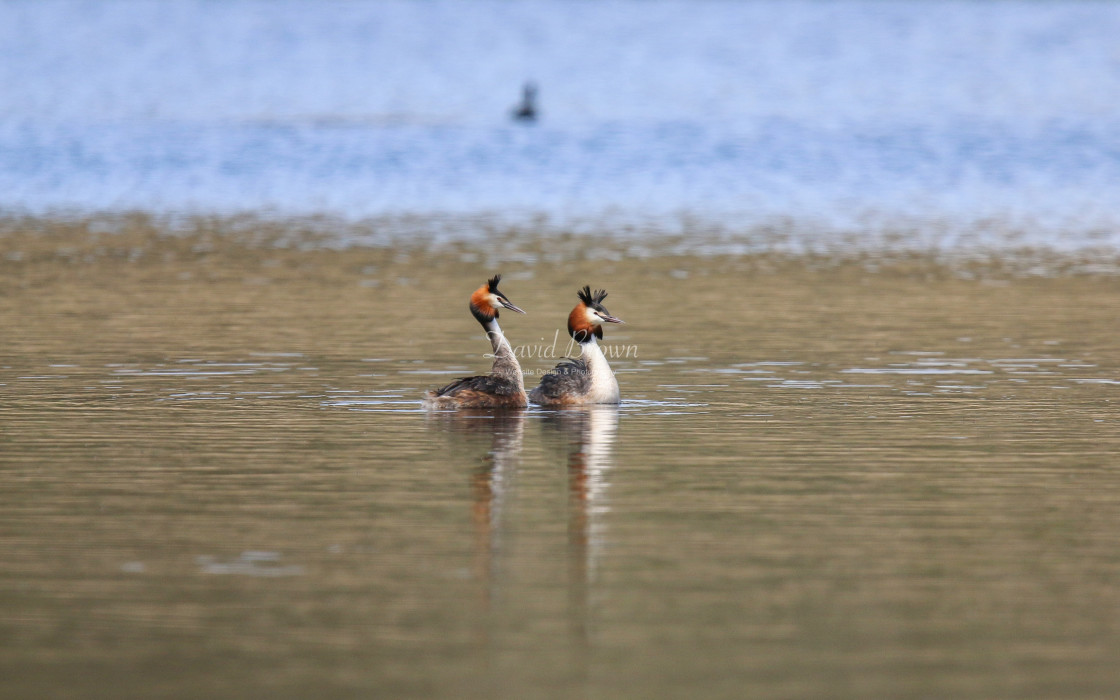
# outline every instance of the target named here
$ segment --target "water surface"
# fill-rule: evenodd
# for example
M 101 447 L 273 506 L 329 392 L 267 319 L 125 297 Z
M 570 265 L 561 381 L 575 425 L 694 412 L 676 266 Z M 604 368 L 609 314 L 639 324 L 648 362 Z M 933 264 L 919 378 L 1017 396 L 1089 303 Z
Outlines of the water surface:
M 1106 274 L 1025 275 L 993 265 L 952 266 L 931 258 L 866 262 L 768 256 L 575 259 L 555 264 L 515 250 L 502 262 L 503 290 L 529 314 L 501 319 L 514 344 L 547 349 L 583 282 L 608 287 L 611 311 L 629 322 L 606 333 L 609 346 L 637 349 L 613 361 L 625 399 L 621 406 L 566 412 L 425 413 L 418 404 L 423 390 L 485 368 L 486 340 L 466 311 L 466 295 L 493 270 L 452 249 L 432 254 L 409 248 L 316 250 L 238 244 L 235 236 L 71 233 L 49 227 L 0 239 L 0 414 L 0 610 L 0 689 L 11 697 L 243 697 L 248 689 L 275 697 L 695 697 L 1031 697 L 1107 697 L 1120 690 L 1114 661 L 1120 648 L 1117 466 L 1118 282 Z M 524 359 L 527 372 L 547 368 L 555 359 Z
M 331 216 L 345 221 L 412 215 L 452 217 L 457 239 L 480 242 L 493 222 L 584 229 L 614 237 L 637 225 L 675 233 L 713 228 L 750 241 L 777 227 L 794 251 L 901 245 L 907 249 L 1042 246 L 1067 251 L 1120 243 L 1118 122 L 1120 6 L 1105 2 L 726 2 L 722 0 L 609 0 L 597 3 L 391 0 L 334 2 L 169 0 L 153 3 L 16 0 L 0 4 L 0 116 L 0 213 L 65 214 L 138 210 L 161 213 Z M 540 87 L 542 117 L 535 125 L 513 124 L 508 115 L 529 79 Z M 405 226 L 407 237 L 429 232 Z

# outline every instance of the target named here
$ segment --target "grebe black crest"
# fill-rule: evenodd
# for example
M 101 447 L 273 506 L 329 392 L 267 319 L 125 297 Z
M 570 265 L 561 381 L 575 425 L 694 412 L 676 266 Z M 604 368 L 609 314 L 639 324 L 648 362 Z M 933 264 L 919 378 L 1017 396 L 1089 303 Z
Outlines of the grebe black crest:
M 617 381 L 598 343 L 603 337 L 602 323 L 624 323 L 621 319 L 612 316 L 602 303 L 608 293 L 604 290 L 597 290 L 593 294 L 589 285 L 576 292 L 580 301 L 568 316 L 568 334 L 580 345 L 581 353 L 579 358 L 566 358 L 547 374 L 543 376 L 539 385 L 528 395 L 531 402 L 546 406 L 597 404 L 617 404 L 621 400 Z
M 504 308 L 519 313 L 526 313 L 513 304 L 498 288 L 501 276 L 495 275 L 473 293 L 470 298 L 469 307 L 472 314 L 483 327 L 492 345 L 494 361 L 490 374 L 485 375 L 462 378 L 436 390 L 427 392 L 423 402 L 425 408 L 481 408 L 526 407 L 527 401 L 521 369 L 511 346 L 498 325 L 499 310 Z

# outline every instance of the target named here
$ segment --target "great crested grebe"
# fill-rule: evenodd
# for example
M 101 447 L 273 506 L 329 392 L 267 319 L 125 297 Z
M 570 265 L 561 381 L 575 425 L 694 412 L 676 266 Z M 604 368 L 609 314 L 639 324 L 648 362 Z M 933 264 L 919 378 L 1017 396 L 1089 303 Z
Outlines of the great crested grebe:
M 568 333 L 581 347 L 581 357 L 564 359 L 552 370 L 542 377 L 540 384 L 529 395 L 530 401 L 545 406 L 556 406 L 590 404 L 619 404 L 620 396 L 617 381 L 597 341 L 603 337 L 602 323 L 623 323 L 623 321 L 611 315 L 601 303 L 607 295 L 607 291 L 599 290 L 592 294 L 590 287 L 586 286 L 577 293 L 580 300 L 568 317 Z
M 493 348 L 494 361 L 491 371 L 488 375 L 461 378 L 439 389 L 427 392 L 423 402 L 425 408 L 479 408 L 524 407 L 528 405 L 521 369 L 511 346 L 498 325 L 499 309 L 504 308 L 524 314 L 523 310 L 514 305 L 497 287 L 502 275 L 496 275 L 481 286 L 471 295 L 469 307 L 473 315 L 485 329 Z

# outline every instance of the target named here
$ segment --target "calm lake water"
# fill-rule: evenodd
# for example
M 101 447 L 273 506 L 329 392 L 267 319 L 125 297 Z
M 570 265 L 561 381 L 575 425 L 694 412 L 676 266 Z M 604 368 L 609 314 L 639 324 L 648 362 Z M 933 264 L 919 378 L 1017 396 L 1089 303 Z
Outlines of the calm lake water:
M 274 247 L 208 231 L 175 235 L 136 222 L 111 235 L 41 223 L 0 235 L 0 694 L 6 697 L 390 697 L 394 698 L 1111 697 L 1120 692 L 1120 472 L 1119 353 L 1120 279 L 1055 260 L 1044 275 L 968 261 L 757 256 L 632 256 L 607 248 L 588 260 L 583 245 L 553 241 L 550 259 L 525 242 L 479 256 L 471 249 Z M 562 412 L 426 413 L 418 405 L 423 390 L 488 367 L 485 338 L 466 310 L 466 297 L 486 276 L 501 271 L 504 291 L 529 313 L 502 319 L 513 343 L 547 351 L 583 283 L 609 289 L 609 308 L 628 325 L 607 329 L 607 344 L 633 351 L 613 361 L 625 399 L 621 406 Z M 527 357 L 526 371 L 548 368 L 556 359 Z
M 1120 698 L 1120 347 L 1120 119 L 1120 3 L 1094 2 L 603 0 L 160 1 L 8 0 L 0 3 L 0 628 L 0 698 L 977 698 Z M 465 308 L 470 291 L 499 271 L 504 292 L 529 313 L 501 318 L 532 383 L 566 351 L 562 325 L 582 285 L 607 288 L 609 309 L 628 323 L 605 331 L 624 399 L 622 406 L 568 412 L 426 413 L 419 408 L 425 390 L 488 368 L 486 339 Z M 528 80 L 540 86 L 540 120 L 514 124 L 509 113 Z
M 596 2 L 475 0 L 269 0 L 164 0 L 148 3 L 76 0 L 9 0 L 0 9 L 0 211 L 43 215 L 140 210 L 159 213 L 329 215 L 348 220 L 398 216 L 455 217 L 455 238 L 481 241 L 488 222 L 516 222 L 534 229 L 620 231 L 637 225 L 677 232 L 706 227 L 753 240 L 765 229 L 780 227 L 785 248 L 818 251 L 853 245 L 877 251 L 901 230 L 911 246 L 940 248 L 1042 246 L 1074 251 L 1104 244 L 1120 250 L 1120 54 L 1120 5 L 1111 2 L 805 0 L 600 0 Z M 539 85 L 540 119 L 530 126 L 509 119 L 527 80 Z M 379 227 L 374 242 L 418 236 L 417 226 Z

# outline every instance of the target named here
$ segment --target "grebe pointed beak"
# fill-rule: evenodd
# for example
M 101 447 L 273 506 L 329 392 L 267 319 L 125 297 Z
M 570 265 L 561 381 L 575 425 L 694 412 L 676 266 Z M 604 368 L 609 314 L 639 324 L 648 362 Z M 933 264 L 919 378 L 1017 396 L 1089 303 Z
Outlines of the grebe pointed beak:
M 622 324 L 626 323 L 624 321 L 616 317 L 610 316 L 601 316 L 602 321 L 610 323 Z
M 518 313 L 525 314 L 526 312 L 513 304 L 507 299 L 502 298 L 500 301 L 501 305 L 505 308 Z

